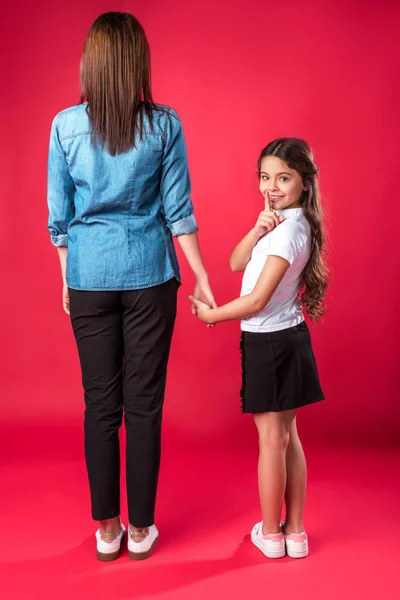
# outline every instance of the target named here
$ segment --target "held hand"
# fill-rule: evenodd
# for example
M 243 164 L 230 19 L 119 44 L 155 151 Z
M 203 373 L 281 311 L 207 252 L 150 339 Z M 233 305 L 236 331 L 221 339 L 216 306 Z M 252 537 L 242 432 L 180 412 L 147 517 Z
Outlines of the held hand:
M 284 216 L 278 216 L 274 211 L 270 209 L 266 209 L 260 213 L 255 226 L 254 229 L 258 237 L 262 237 L 264 235 L 268 232 L 273 230 L 277 226 L 284 220 Z
M 62 296 L 63 308 L 65 312 L 69 315 L 70 315 L 70 307 L 69 292 L 68 288 L 66 284 L 63 284 Z
M 212 308 L 216 308 L 217 307 L 211 287 L 207 279 L 197 280 L 194 290 L 193 295 L 195 298 L 208 305 Z M 192 314 L 196 314 L 196 307 L 194 303 L 192 303 L 192 308 L 191 306 Z
M 211 309 L 211 307 L 206 303 L 201 301 L 197 298 L 193 296 L 189 296 L 189 300 L 190 300 L 196 312 L 198 318 L 203 322 L 208 324 L 207 315 Z

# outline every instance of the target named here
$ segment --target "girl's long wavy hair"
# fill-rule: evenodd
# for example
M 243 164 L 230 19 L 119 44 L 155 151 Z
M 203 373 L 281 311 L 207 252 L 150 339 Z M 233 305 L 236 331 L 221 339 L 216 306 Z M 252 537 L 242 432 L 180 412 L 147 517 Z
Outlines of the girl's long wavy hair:
M 262 151 L 258 160 L 258 171 L 260 176 L 262 160 L 267 156 L 275 156 L 287 163 L 290 168 L 298 172 L 302 178 L 304 186 L 309 189 L 301 194 L 300 202 L 311 229 L 311 239 L 310 256 L 302 275 L 302 286 L 301 299 L 308 315 L 312 320 L 317 321 L 325 314 L 324 299 L 328 285 L 327 274 L 327 267 L 324 261 L 325 247 L 326 240 L 323 223 L 323 213 L 321 203 L 319 187 L 317 179 L 318 169 L 314 162 L 312 152 L 309 146 L 304 140 L 297 138 L 278 138 L 267 145 Z
M 80 103 L 88 101 L 88 114 L 91 127 L 92 139 L 94 143 L 100 142 L 102 147 L 106 147 L 111 155 L 127 152 L 135 145 L 135 138 L 138 133 L 141 139 L 144 133 L 143 121 L 146 114 L 151 128 L 153 123 L 153 110 L 159 110 L 153 101 L 151 87 L 150 49 L 144 30 L 134 16 L 129 13 L 115 12 L 101 14 L 92 24 L 85 41 L 81 63 L 81 92 Z

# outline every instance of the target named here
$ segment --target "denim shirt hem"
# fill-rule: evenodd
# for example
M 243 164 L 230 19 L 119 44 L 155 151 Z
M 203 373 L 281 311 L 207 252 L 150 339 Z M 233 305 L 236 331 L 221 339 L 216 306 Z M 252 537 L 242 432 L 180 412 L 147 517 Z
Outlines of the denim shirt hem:
M 181 284 L 182 282 L 180 276 L 177 274 L 173 274 L 173 275 L 159 281 L 148 283 L 141 285 L 120 286 L 114 287 L 82 287 L 70 284 L 67 279 L 67 287 L 74 290 L 79 291 L 130 291 L 144 289 L 157 286 L 162 284 L 174 278 Z

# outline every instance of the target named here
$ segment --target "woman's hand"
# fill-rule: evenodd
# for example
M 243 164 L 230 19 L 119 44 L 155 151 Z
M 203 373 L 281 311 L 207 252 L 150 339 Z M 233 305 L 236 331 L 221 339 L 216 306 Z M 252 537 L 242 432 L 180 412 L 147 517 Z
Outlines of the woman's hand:
M 207 277 L 202 278 L 204 279 L 197 279 L 195 287 L 193 293 L 193 297 L 199 300 L 203 303 L 205 303 L 211 308 L 215 308 L 217 307 L 212 290 Z M 196 307 L 194 303 L 192 303 L 192 314 L 196 314 Z
M 64 282 L 63 286 L 62 295 L 63 308 L 65 312 L 69 315 L 70 315 L 70 310 L 69 291 L 68 287 Z
M 217 305 L 215 301 L 214 296 L 207 277 L 197 279 L 192 298 L 193 297 L 210 308 L 217 308 Z M 196 305 L 192 301 L 191 310 L 192 314 L 197 315 L 197 309 Z M 208 327 L 214 327 L 214 324 L 208 324 Z
M 253 229 L 256 234 L 259 238 L 266 234 L 268 232 L 273 230 L 277 226 L 284 220 L 283 215 L 279 216 L 272 210 L 267 209 L 261 212 Z
M 189 300 L 190 300 L 196 312 L 198 318 L 203 322 L 211 326 L 209 319 L 212 308 L 206 303 L 193 296 L 189 296 Z

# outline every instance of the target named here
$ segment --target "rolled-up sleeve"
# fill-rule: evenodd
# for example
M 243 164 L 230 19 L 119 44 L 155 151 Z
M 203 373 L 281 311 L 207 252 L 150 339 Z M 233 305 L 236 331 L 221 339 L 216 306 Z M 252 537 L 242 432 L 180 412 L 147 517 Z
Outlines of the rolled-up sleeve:
M 74 215 L 74 183 L 69 172 L 68 166 L 64 152 L 60 142 L 57 122 L 58 116 L 53 121 L 51 130 L 48 159 L 48 182 L 47 197 L 49 214 L 48 221 L 48 229 L 50 233 L 51 241 L 55 246 L 68 246 L 68 226 Z
M 198 230 L 197 222 L 193 213 L 193 206 L 189 196 L 191 191 L 186 146 L 181 122 L 176 112 L 172 110 L 166 114 L 165 142 L 162 165 L 161 188 L 161 194 L 166 222 L 173 236 L 177 236 L 192 233 Z

